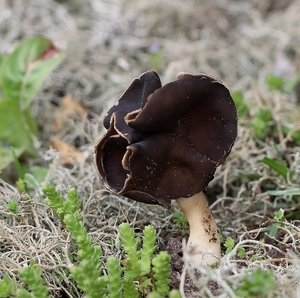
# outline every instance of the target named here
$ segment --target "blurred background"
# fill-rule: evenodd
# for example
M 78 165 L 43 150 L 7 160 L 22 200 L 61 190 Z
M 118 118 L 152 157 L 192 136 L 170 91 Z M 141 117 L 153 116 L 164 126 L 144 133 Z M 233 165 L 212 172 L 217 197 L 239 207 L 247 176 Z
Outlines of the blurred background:
M 133 79 L 150 69 L 157 71 L 164 84 L 176 79 L 178 72 L 206 73 L 220 78 L 230 90 L 239 111 L 239 134 L 231 153 L 225 164 L 219 167 L 206 193 L 222 234 L 222 248 L 225 256 L 224 267 L 220 266 L 216 274 L 209 277 L 213 280 L 230 280 L 229 284 L 239 283 L 238 272 L 246 270 L 254 265 L 261 268 L 275 268 L 277 297 L 295 297 L 297 284 L 299 294 L 299 255 L 290 263 L 285 259 L 288 249 L 299 253 L 299 205 L 300 150 L 300 0 L 292 0 L 115 0 L 0 0 L 0 52 L 9 55 L 21 41 L 39 35 L 49 38 L 56 47 L 66 52 L 65 58 L 47 78 L 32 103 L 32 113 L 38 124 L 38 158 L 32 159 L 28 158 L 24 164 L 29 172 L 37 165 L 45 172 L 44 179 L 31 189 L 32 198 L 38 202 L 35 207 L 43 223 L 45 216 L 41 186 L 46 181 L 63 190 L 75 186 L 80 195 L 85 225 L 96 243 L 100 243 L 106 255 L 120 255 L 117 225 L 121 222 L 130 221 L 138 232 L 148 223 L 157 227 L 159 248 L 168 250 L 178 261 L 182 237 L 187 233 L 180 230 L 184 220 L 175 203 L 169 210 L 153 205 L 139 204 L 118 196 L 110 194 L 103 188 L 93 163 L 93 146 L 103 133 L 102 120 L 107 109 L 115 103 Z M 238 260 L 234 265 L 228 261 L 236 256 L 225 253 L 224 242 L 230 235 L 236 242 L 250 238 L 243 261 Z M 21 194 L 6 183 L 1 190 L 2 210 L 6 210 L 5 201 L 15 197 L 21 202 Z M 183 267 L 175 262 L 172 266 L 173 286 L 177 289 Z M 31 253 L 32 245 L 31 238 L 15 223 L 8 227 L 16 229 Z M 15 167 L 12 163 L 3 175 L 13 184 L 18 178 Z M 267 234 L 274 225 L 272 220 L 286 224 L 278 234 Z M 20 266 L 20 257 L 13 254 L 11 264 L 11 271 Z M 51 236 L 51 248 L 54 240 L 58 247 L 64 244 L 62 240 Z M 45 247 L 36 255 L 47 260 Z M 2 247 L 8 255 L 13 251 L 7 243 Z M 281 219 L 273 215 L 284 209 Z M 205 291 L 206 280 L 197 288 Z M 295 220 L 295 227 L 283 218 L 283 213 L 289 221 Z M 258 232 L 260 228 L 265 228 L 265 233 Z M 230 297 L 225 291 L 222 297 Z M 259 282 L 265 283 L 263 279 L 258 278 Z M 3 273 L 8 268 L 0 268 Z M 56 289 L 56 280 L 52 287 Z
M 300 2 L 295 0 L 238 1 L 232 0 L 190 0 L 180 1 L 162 0 L 142 1 L 124 0 L 89 0 L 85 1 L 73 0 L 3 0 L 0 4 L 0 51 L 10 53 L 20 41 L 35 35 L 42 35 L 51 39 L 58 47 L 67 51 L 66 59 L 44 85 L 44 90 L 49 90 L 49 97 L 71 94 L 99 114 L 107 101 L 115 101 L 133 78 L 150 69 L 156 70 L 162 78 L 163 83 L 173 80 L 178 72 L 202 72 L 217 76 L 233 91 L 243 90 L 249 98 L 253 97 L 252 91 L 259 87 L 269 73 L 273 72 L 280 76 L 293 76 L 300 69 Z

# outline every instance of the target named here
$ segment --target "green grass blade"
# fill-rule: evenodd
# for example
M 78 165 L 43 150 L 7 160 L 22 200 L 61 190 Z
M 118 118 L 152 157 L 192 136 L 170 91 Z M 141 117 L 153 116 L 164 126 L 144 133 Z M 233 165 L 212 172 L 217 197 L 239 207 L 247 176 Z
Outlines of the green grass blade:
M 287 167 L 281 164 L 270 158 L 266 157 L 265 157 L 260 161 L 267 165 L 272 169 L 278 173 L 280 175 L 286 179 L 287 179 L 288 173 L 290 173 L 290 177 L 291 175 L 292 177 L 293 173 L 289 171 Z

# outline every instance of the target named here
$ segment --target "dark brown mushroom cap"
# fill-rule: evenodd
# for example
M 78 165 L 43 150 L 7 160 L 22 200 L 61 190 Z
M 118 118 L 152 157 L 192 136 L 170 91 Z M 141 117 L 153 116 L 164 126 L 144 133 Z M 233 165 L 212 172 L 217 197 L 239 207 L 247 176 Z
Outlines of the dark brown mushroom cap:
M 103 122 L 106 129 L 109 129 L 111 117 L 113 113 L 121 111 L 126 114 L 139 109 L 143 107 L 145 104 L 149 95 L 153 93 L 157 89 L 161 88 L 161 82 L 159 77 L 157 73 L 153 71 L 148 71 L 140 76 L 139 78 L 134 79 L 130 85 L 121 96 L 117 104 L 112 107 L 108 112 Z
M 171 200 L 181 197 L 188 197 L 206 189 L 209 182 L 213 179 L 216 167 L 223 163 L 230 152 L 237 135 L 237 114 L 235 105 L 227 88 L 217 79 L 210 76 L 200 74 L 196 75 L 181 73 L 177 76 L 177 80 L 167 84 L 162 87 L 158 75 L 153 71 L 147 71 L 139 79 L 135 79 L 121 97 L 116 105 L 111 108 L 104 120 L 104 125 L 107 129 L 107 133 L 99 140 L 95 147 L 95 160 L 98 171 L 107 188 L 112 191 L 138 201 L 153 204 L 159 204 L 169 208 Z

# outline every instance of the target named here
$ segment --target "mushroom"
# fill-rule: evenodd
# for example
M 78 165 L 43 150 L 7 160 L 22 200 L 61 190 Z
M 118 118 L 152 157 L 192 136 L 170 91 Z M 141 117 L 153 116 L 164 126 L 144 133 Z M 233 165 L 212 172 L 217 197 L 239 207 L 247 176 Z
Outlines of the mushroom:
M 211 264 L 216 263 L 221 256 L 219 234 L 218 229 L 203 192 L 213 178 L 217 167 L 224 162 L 230 152 L 237 135 L 237 114 L 235 105 L 228 90 L 219 79 L 203 74 L 178 73 L 177 80 L 163 86 L 157 73 L 149 70 L 133 81 L 114 106 L 110 109 L 104 119 L 104 126 L 107 130 L 106 134 L 95 144 L 95 164 L 101 178 L 108 189 L 113 192 L 143 203 L 158 204 L 170 209 L 171 200 L 176 199 L 179 206 L 186 216 L 190 226 L 190 235 L 187 245 L 198 263 Z

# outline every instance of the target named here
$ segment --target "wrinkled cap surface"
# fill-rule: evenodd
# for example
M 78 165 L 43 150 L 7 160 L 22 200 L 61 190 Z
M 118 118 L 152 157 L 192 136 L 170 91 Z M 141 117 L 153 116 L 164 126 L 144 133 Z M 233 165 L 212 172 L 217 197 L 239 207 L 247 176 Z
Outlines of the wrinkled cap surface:
M 95 161 L 96 167 L 106 187 L 111 191 L 141 202 L 169 207 L 171 200 L 181 197 L 189 197 L 201 191 L 205 190 L 209 182 L 213 179 L 216 168 L 223 163 L 230 152 L 237 135 L 237 114 L 235 105 L 227 88 L 216 78 L 207 75 L 182 73 L 177 75 L 177 80 L 162 86 L 158 74 L 153 71 L 148 71 L 133 81 L 116 104 L 108 112 L 104 120 L 104 126 L 107 130 L 106 134 L 95 144 Z

